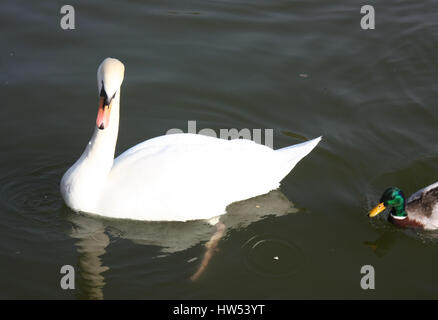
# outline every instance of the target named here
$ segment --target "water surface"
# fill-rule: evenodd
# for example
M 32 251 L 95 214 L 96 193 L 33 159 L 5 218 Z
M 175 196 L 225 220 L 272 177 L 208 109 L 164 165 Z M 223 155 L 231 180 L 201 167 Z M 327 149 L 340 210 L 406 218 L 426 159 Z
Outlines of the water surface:
M 61 1 L 39 2 L 5 1 L 0 8 L 1 35 L 0 84 L 1 110 L 0 135 L 0 298 L 38 298 L 85 299 L 92 298 L 189 299 L 416 298 L 438 297 L 438 244 L 435 233 L 399 230 L 388 224 L 383 217 L 371 221 L 365 216 L 387 186 L 399 186 L 407 194 L 438 180 L 437 108 L 438 36 L 438 3 L 431 0 L 415 1 L 367 2 L 376 8 L 376 30 L 360 30 L 360 1 L 147 1 L 72 1 L 76 11 L 76 30 L 68 31 L 59 28 Z M 196 120 L 198 128 L 272 129 L 275 149 L 322 135 L 324 141 L 285 178 L 278 192 L 234 208 L 234 214 L 223 218 L 226 229 L 204 273 L 195 281 L 189 280 L 199 266 L 215 227 L 201 222 L 179 223 L 152 223 L 112 220 L 76 214 L 64 206 L 58 188 L 63 173 L 80 155 L 92 133 L 97 109 L 96 68 L 109 55 L 125 62 L 126 71 L 121 100 L 121 118 L 117 154 L 146 139 L 161 135 L 171 128 L 187 129 L 187 121 Z M 67 291 L 59 287 L 61 265 L 71 264 L 77 272 L 76 290 Z M 376 269 L 376 289 L 365 291 L 360 288 L 360 268 L 367 263 Z

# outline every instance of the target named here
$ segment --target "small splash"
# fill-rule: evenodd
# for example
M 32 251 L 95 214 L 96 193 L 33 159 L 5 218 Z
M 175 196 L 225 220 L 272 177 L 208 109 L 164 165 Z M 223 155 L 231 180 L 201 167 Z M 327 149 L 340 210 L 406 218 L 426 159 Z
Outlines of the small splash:
M 304 259 L 304 255 L 298 247 L 284 240 L 276 238 L 265 238 L 256 236 L 249 239 L 242 247 L 245 252 L 245 264 L 249 270 L 259 275 L 278 278 L 290 276 L 299 272 L 303 265 Z

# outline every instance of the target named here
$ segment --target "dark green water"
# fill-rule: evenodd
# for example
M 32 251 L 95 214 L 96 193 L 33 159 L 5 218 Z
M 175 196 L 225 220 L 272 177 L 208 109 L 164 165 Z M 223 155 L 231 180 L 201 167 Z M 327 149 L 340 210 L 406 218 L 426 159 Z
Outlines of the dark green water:
M 399 230 L 387 223 L 384 216 L 369 221 L 366 214 L 387 186 L 396 185 L 407 194 L 438 180 L 438 86 L 438 3 L 434 0 L 368 1 L 376 10 L 376 30 L 363 31 L 360 27 L 362 1 L 154 1 L 70 1 L 76 10 L 76 30 L 61 30 L 59 11 L 64 2 L 11 1 L 0 4 L 0 103 L 0 298 L 38 298 L 85 299 L 89 298 L 200 299 L 403 298 L 438 298 L 438 242 L 436 233 Z M 179 223 L 154 223 L 117 221 L 79 215 L 64 207 L 58 184 L 63 173 L 81 154 L 92 133 L 97 109 L 96 68 L 108 56 L 119 58 L 127 66 L 121 100 L 121 118 L 117 154 L 146 139 L 165 134 L 171 128 L 187 129 L 187 120 L 196 120 L 198 128 L 227 128 L 272 129 L 275 149 L 302 141 L 296 137 L 325 137 L 318 147 L 285 178 L 280 191 L 256 202 L 267 212 L 279 212 L 289 205 L 284 196 L 295 204 L 288 214 L 262 216 L 252 202 L 247 208 L 235 208 L 235 214 L 223 219 L 227 228 L 206 270 L 196 281 L 189 280 L 198 267 L 214 228 L 201 222 Z M 76 270 L 76 290 L 60 289 L 60 267 L 71 264 Z M 360 268 L 369 263 L 376 271 L 376 290 L 362 290 Z

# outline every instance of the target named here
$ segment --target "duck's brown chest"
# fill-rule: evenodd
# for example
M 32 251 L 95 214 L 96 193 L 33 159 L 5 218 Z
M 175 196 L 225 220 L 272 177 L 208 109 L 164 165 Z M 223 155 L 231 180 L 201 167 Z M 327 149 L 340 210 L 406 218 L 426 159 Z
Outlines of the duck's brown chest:
M 398 227 L 403 228 L 413 228 L 424 229 L 424 225 L 421 223 L 415 220 L 409 218 L 409 215 L 407 218 L 403 219 L 400 219 L 394 218 L 391 214 L 388 219 L 390 222 Z

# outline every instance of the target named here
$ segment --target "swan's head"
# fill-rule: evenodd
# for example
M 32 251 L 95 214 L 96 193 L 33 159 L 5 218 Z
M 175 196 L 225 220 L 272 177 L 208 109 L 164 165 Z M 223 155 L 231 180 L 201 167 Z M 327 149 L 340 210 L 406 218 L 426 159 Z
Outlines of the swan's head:
M 99 99 L 99 105 L 96 123 L 97 127 L 102 130 L 108 127 L 112 104 L 113 99 L 115 98 L 120 89 L 124 76 L 125 69 L 123 63 L 116 59 L 112 58 L 107 58 L 99 65 L 97 73 L 97 79 Z

